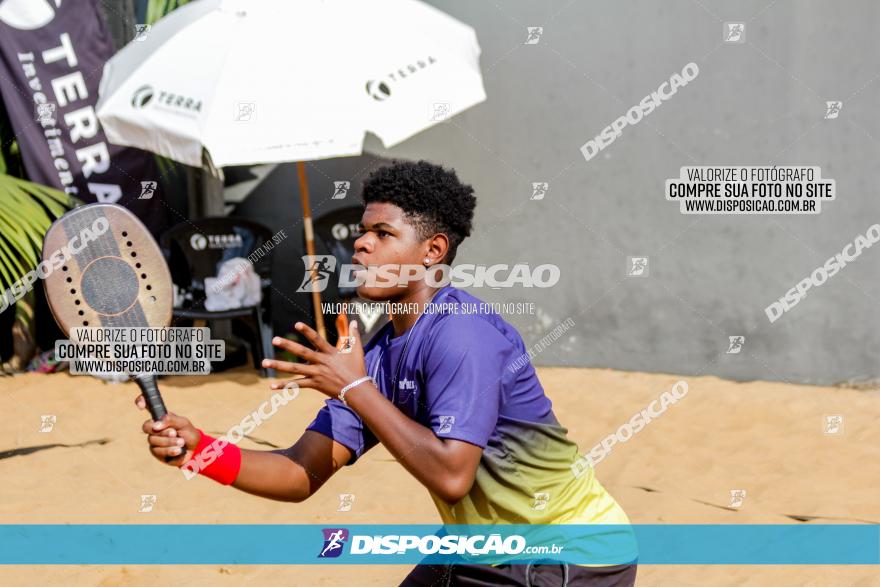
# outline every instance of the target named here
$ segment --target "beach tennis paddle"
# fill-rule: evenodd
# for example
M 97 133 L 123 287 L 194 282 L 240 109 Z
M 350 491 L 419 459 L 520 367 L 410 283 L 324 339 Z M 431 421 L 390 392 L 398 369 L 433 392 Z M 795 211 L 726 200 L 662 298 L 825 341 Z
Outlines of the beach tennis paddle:
M 113 204 L 96 203 L 75 208 L 53 223 L 46 234 L 43 245 L 43 266 L 57 267 L 44 279 L 48 303 L 56 321 L 68 338 L 72 329 L 80 327 L 166 327 L 171 323 L 173 300 L 171 276 L 161 250 L 144 224 L 126 208 Z M 130 375 L 139 386 L 153 420 L 160 420 L 167 412 L 156 382 L 155 374 Z

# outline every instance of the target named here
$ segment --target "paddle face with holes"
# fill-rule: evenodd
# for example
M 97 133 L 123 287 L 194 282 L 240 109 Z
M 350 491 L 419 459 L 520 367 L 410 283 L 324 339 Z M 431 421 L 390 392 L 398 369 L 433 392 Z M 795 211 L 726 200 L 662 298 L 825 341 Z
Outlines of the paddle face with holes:
M 161 251 L 150 233 L 140 220 L 125 208 L 114 204 L 91 204 L 74 209 L 52 224 L 45 237 L 43 247 L 43 261 L 57 268 L 45 278 L 47 299 L 52 312 L 61 329 L 69 336 L 71 329 L 78 327 L 165 327 L 171 323 L 173 299 L 170 273 Z M 143 392 L 154 420 L 160 418 L 166 413 L 153 376 L 135 378 Z M 66 253 L 67 257 L 62 264 L 58 258 Z

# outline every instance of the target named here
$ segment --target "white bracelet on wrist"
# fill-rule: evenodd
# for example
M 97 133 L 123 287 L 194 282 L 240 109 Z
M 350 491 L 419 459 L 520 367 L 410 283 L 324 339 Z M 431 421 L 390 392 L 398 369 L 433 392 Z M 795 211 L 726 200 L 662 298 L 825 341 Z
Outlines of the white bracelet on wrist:
M 348 405 L 344 397 L 346 393 L 351 389 L 358 385 L 367 381 L 373 381 L 372 377 L 369 376 L 365 376 L 350 383 L 341 389 L 337 397 L 343 404 Z

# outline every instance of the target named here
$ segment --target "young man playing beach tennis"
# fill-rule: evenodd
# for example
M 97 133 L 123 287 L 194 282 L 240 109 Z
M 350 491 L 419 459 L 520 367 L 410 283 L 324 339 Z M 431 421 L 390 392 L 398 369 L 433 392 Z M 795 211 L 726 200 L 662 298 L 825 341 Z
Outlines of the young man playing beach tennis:
M 629 524 L 626 515 L 589 470 L 576 476 L 571 466 L 578 458 L 578 450 L 557 420 L 533 368 L 519 333 L 495 312 L 456 311 L 456 307 L 480 307 L 480 300 L 452 286 L 432 287 L 425 278 L 390 287 L 368 282 L 358 288 L 359 297 L 405 305 L 415 311 L 398 314 L 363 347 L 356 321 L 352 323 L 352 351 L 341 353 L 302 322 L 295 327 L 315 348 L 280 338 L 272 342 L 306 361 L 302 363 L 265 360 L 265 366 L 300 376 L 296 385 L 317 390 L 330 397 L 299 440 L 290 449 L 271 451 L 242 450 L 231 444 L 201 473 L 254 495 L 285 501 L 303 501 L 344 465 L 350 465 L 379 442 L 428 490 L 445 524 Z M 367 267 L 419 265 L 428 268 L 451 264 L 462 240 L 470 234 L 476 199 L 470 186 L 461 184 L 453 171 L 422 161 L 402 162 L 376 170 L 363 184 L 362 234 L 355 243 L 354 263 Z M 633 586 L 636 564 L 608 566 L 552 565 L 418 565 L 403 585 L 556 585 L 567 579 L 567 585 Z M 160 422 L 146 421 L 143 426 L 154 457 L 179 467 L 214 441 L 181 416 L 170 414 Z

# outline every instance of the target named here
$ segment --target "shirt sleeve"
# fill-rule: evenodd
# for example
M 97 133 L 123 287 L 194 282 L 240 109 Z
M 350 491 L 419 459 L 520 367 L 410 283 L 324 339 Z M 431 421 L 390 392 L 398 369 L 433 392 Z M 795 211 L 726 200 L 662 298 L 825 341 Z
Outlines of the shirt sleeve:
M 477 315 L 449 315 L 444 318 L 434 330 L 425 360 L 424 371 L 427 408 L 431 427 L 437 437 L 461 440 L 484 448 L 496 427 L 500 409 L 504 371 L 504 362 L 509 341 L 489 322 Z
M 379 442 L 365 425 L 359 416 L 350 408 L 337 399 L 328 399 L 313 421 L 306 429 L 318 432 L 334 440 L 347 447 L 352 453 L 352 457 L 347 464 L 351 465 L 362 455 Z

